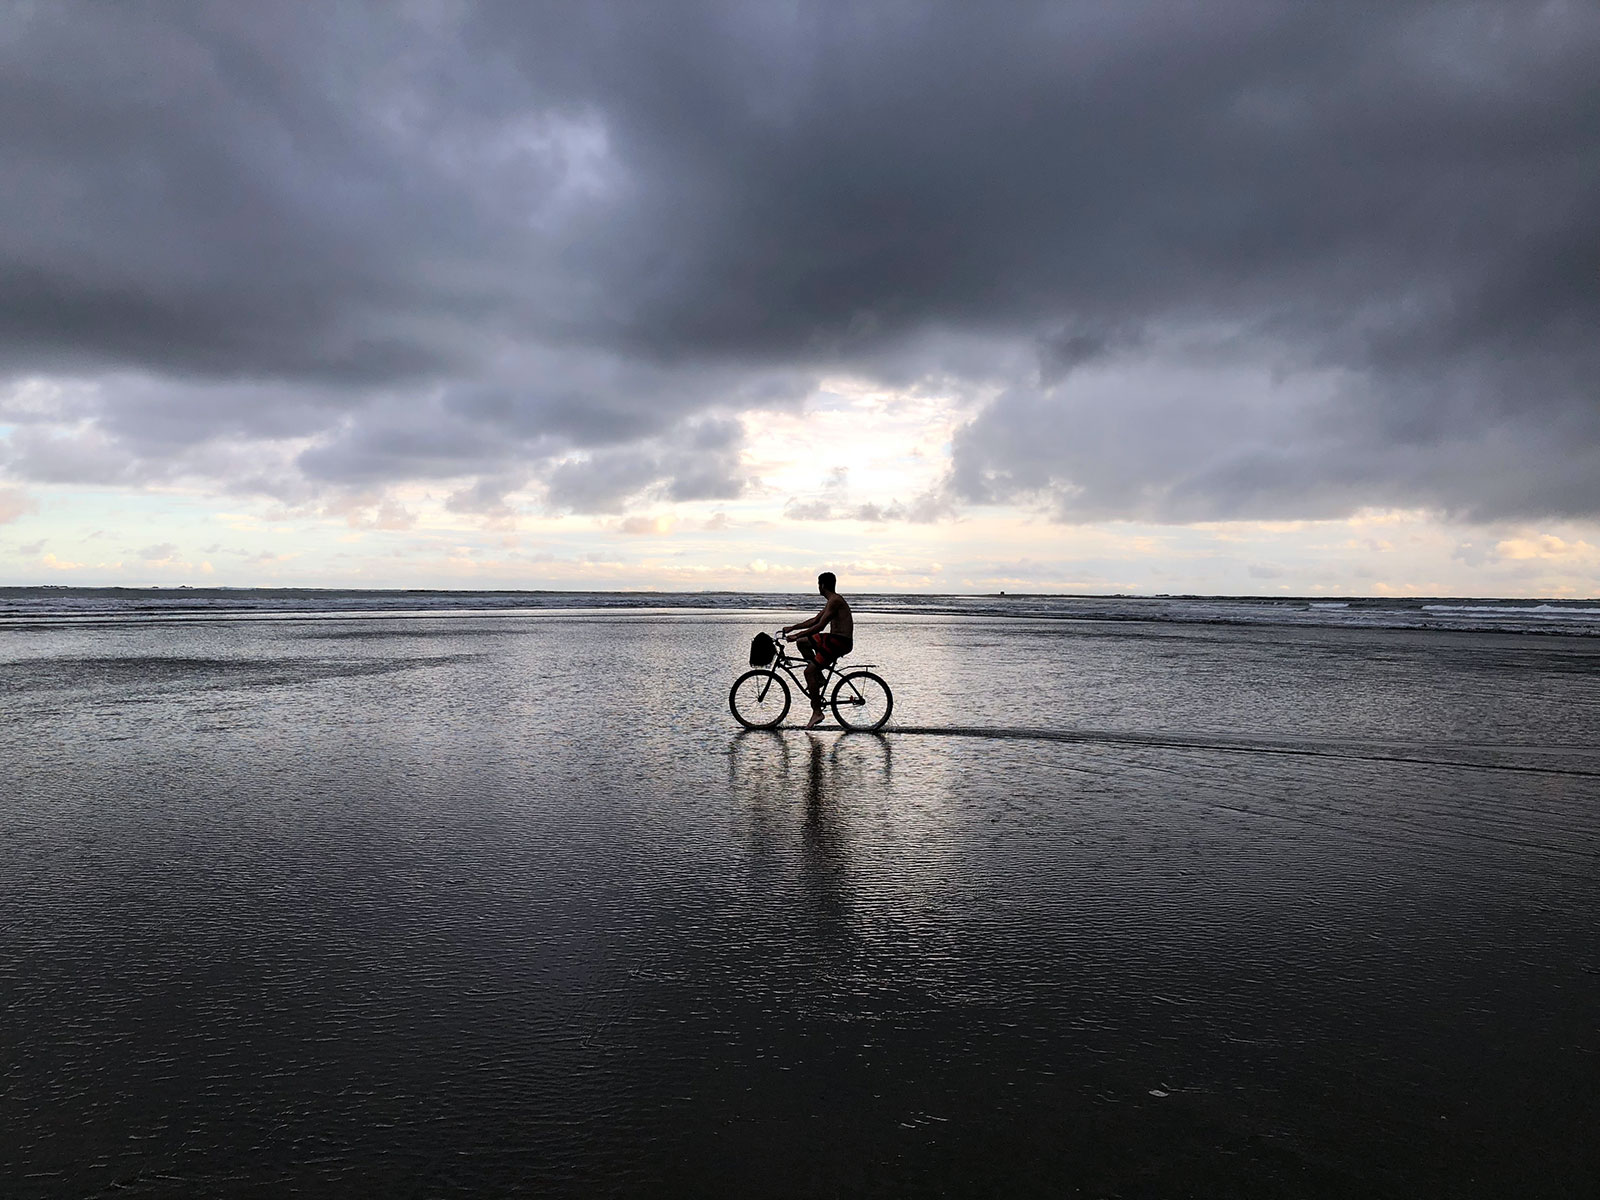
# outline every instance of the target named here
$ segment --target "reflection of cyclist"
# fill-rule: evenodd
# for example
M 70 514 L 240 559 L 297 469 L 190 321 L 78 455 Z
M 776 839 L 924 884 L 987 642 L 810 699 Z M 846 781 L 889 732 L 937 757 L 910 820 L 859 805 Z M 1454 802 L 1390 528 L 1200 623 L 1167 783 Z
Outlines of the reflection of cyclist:
M 784 628 L 781 632 L 797 644 L 808 663 L 804 673 L 813 712 L 807 728 L 815 727 L 823 719 L 823 668 L 851 651 L 853 642 L 853 615 L 847 601 L 835 591 L 836 577 L 832 572 L 825 572 L 818 577 L 818 588 L 826 603 L 814 618 Z M 821 631 L 831 624 L 829 632 Z

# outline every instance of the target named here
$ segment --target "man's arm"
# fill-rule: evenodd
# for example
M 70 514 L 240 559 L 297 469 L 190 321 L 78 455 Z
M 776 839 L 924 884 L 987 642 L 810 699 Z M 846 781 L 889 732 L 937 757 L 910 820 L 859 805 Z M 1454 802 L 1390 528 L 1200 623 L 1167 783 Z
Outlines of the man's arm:
M 821 629 L 829 620 L 835 601 L 829 600 L 815 617 L 809 619 L 784 628 L 781 633 L 787 635 L 794 631 L 800 636 L 807 636 Z

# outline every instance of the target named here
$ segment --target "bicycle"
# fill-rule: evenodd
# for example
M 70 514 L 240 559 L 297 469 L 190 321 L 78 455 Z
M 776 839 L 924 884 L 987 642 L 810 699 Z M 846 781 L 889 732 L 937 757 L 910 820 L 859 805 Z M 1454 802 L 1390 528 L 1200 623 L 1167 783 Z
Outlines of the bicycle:
M 774 659 L 767 665 L 747 671 L 734 682 L 729 694 L 730 709 L 737 720 L 747 729 L 770 729 L 777 728 L 789 711 L 791 702 L 790 681 L 804 695 L 804 684 L 793 669 L 809 665 L 806 659 L 786 653 L 781 633 L 772 636 L 776 646 Z M 822 694 L 826 694 L 832 681 L 830 704 L 834 718 L 845 731 L 872 731 L 884 726 L 892 712 L 893 696 L 887 682 L 867 668 L 876 664 L 857 664 L 842 672 L 836 661 L 823 668 Z

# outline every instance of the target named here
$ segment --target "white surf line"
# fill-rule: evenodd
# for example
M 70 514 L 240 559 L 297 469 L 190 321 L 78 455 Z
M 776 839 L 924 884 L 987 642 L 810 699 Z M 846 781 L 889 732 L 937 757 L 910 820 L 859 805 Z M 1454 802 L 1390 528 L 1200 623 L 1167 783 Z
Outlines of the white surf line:
M 1370 762 L 1384 762 L 1584 778 L 1600 778 L 1600 771 L 1542 766 L 1421 757 L 1379 752 L 1341 752 L 1287 743 L 1234 740 L 1203 740 L 1187 737 L 1131 732 L 956 726 L 908 726 L 892 725 L 872 732 L 881 735 L 894 734 L 982 738 L 1001 740 L 1037 740 L 1081 744 L 1112 744 L 1154 748 L 1200 750 L 1228 753 L 1263 754 Z M 842 731 L 839 725 L 818 725 L 812 731 Z

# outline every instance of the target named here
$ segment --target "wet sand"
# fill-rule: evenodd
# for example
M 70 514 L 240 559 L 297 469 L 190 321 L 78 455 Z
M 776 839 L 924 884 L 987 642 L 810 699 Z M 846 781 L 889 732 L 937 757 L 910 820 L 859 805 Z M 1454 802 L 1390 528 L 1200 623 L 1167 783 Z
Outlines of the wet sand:
M 1589 639 L 1346 629 L 1214 628 L 905 616 L 864 619 L 855 660 L 878 662 L 897 693 L 887 736 L 738 732 L 724 702 L 758 617 L 683 612 L 22 629 L 0 638 L 0 784 L 8 848 L 0 860 L 0 1190 L 7 1195 L 274 1195 L 536 1193 L 1581 1196 L 1600 1182 L 1590 1135 L 1600 1121 L 1600 645 Z

